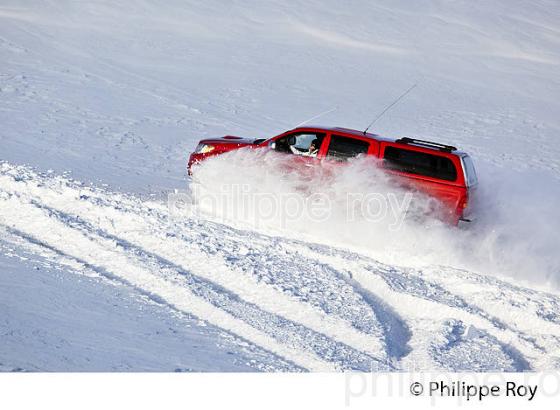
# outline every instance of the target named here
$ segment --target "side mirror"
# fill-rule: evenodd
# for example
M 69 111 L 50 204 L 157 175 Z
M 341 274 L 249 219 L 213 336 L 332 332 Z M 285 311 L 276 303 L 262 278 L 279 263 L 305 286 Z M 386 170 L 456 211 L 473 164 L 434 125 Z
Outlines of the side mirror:
M 274 150 L 276 149 L 276 142 L 271 142 L 269 145 L 270 148 Z

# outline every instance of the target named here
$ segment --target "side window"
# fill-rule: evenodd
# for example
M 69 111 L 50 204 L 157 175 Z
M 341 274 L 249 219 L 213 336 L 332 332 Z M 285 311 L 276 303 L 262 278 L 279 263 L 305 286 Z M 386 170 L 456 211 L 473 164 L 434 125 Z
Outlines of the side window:
M 290 154 L 313 157 L 316 157 L 324 139 L 325 135 L 320 133 L 298 133 L 294 134 L 291 134 L 281 138 L 271 143 L 271 147 L 276 151 Z
M 383 161 L 384 167 L 393 170 L 431 177 L 451 181 L 457 180 L 457 171 L 452 161 L 448 158 L 442 156 L 436 155 L 388 146 L 385 149 Z
M 331 138 L 327 154 L 327 158 L 339 160 L 346 160 L 350 158 L 355 157 L 361 154 L 367 154 L 371 143 L 361 140 L 342 136 L 332 135 Z

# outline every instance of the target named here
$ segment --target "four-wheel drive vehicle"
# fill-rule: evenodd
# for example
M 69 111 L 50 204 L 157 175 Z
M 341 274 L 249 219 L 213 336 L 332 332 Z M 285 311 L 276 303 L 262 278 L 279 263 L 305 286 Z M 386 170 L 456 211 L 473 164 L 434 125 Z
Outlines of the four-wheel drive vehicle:
M 461 220 L 469 222 L 470 203 L 477 184 L 477 178 L 472 160 L 468 155 L 452 146 L 407 137 L 396 139 L 390 139 L 373 134 L 345 128 L 307 127 L 299 127 L 268 139 L 245 139 L 233 136 L 202 140 L 190 157 L 187 170 L 192 174 L 192 167 L 206 158 L 243 147 L 266 148 L 303 158 L 312 163 L 316 161 L 329 160 L 343 161 L 362 155 L 379 158 L 381 165 L 385 171 L 398 177 L 406 186 L 420 191 L 438 200 L 445 211 L 444 219 L 455 225 Z

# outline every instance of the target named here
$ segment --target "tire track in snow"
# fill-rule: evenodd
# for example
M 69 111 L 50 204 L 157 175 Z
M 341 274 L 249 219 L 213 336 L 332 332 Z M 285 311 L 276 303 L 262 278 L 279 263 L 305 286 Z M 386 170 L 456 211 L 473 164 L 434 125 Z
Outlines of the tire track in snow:
M 518 351 L 510 346 L 502 343 L 486 331 L 469 327 L 462 320 L 450 319 L 442 323 L 442 333 L 428 348 L 430 355 L 441 369 L 448 371 L 467 368 L 471 371 L 483 372 L 494 371 L 519 372 L 531 369 L 530 365 Z
M 212 282 L 236 294 L 241 298 L 270 312 L 279 314 L 290 320 L 372 356 L 381 361 L 385 360 L 385 346 L 382 330 L 375 324 L 368 329 L 373 334 L 366 334 L 330 312 L 319 311 L 314 307 L 286 295 L 269 285 L 259 282 L 245 273 L 227 266 L 222 259 L 211 250 L 203 251 L 199 249 L 200 241 L 187 242 L 166 231 L 168 221 L 161 221 L 159 215 L 154 212 L 141 214 L 138 203 L 119 203 L 117 207 L 108 204 L 102 206 L 69 186 L 57 187 L 63 191 L 58 193 L 51 187 L 44 186 L 28 174 L 18 181 L 12 176 L 2 175 L 2 185 L 4 190 L 35 198 L 41 206 L 52 206 L 58 210 L 65 210 L 118 238 L 140 248 L 145 252 L 160 256 L 181 268 L 192 272 L 202 279 Z
M 161 239 L 176 245 L 170 248 L 198 252 L 195 256 L 203 255 L 213 261 L 213 265 L 223 265 L 224 269 L 234 271 L 236 281 L 246 278 L 252 283 L 247 282 L 238 290 L 244 292 L 248 287 L 260 285 L 259 293 L 264 294 L 272 288 L 281 292 L 264 299 L 261 303 L 274 299 L 276 309 L 281 308 L 278 302 L 287 298 L 300 302 L 296 309 L 310 305 L 321 312 L 322 329 L 327 323 L 325 319 L 339 318 L 343 320 L 339 325 L 347 327 L 347 322 L 352 326 L 344 332 L 356 335 L 355 329 L 383 340 L 383 333 L 374 312 L 358 293 L 333 269 L 323 264 L 319 264 L 296 253 L 286 254 L 276 239 L 251 232 L 239 231 L 228 226 L 200 220 L 170 221 L 167 215 L 169 210 L 160 203 L 149 203 L 148 209 L 138 209 L 139 205 L 145 207 L 146 203 L 139 204 L 131 200 L 119 198 L 117 203 L 92 191 L 93 196 L 84 198 L 97 208 L 103 209 L 106 221 L 96 220 L 97 225 L 105 223 L 104 227 L 110 227 L 122 237 L 123 231 L 127 235 L 145 234 L 147 229 L 152 229 L 149 236 L 160 235 Z M 191 266 L 195 258 L 176 255 L 171 260 L 182 260 Z M 167 252 L 165 249 L 156 249 L 157 244 L 152 244 L 155 253 Z M 368 339 L 363 342 L 373 348 L 370 344 L 376 340 Z M 225 287 L 236 287 L 236 283 L 230 283 Z M 358 339 L 364 335 L 357 333 Z M 116 224 L 119 224 L 121 229 L 117 229 Z M 312 312 L 308 310 L 306 315 Z
M 92 265 L 86 261 L 65 254 L 46 243 L 41 242 L 19 231 L 0 225 L 0 252 L 7 251 L 10 257 L 14 257 L 25 262 L 33 261 L 33 265 L 38 265 L 49 270 L 54 269 L 81 275 L 103 281 L 110 285 L 117 286 L 125 286 L 132 289 L 132 298 L 136 293 L 142 299 L 147 299 L 158 305 L 165 306 L 170 314 L 188 318 L 190 320 L 202 320 L 187 312 L 182 311 L 171 305 L 159 296 L 136 287 L 110 272 L 100 267 Z M 215 332 L 225 339 L 219 341 L 220 346 L 224 342 L 231 344 L 242 350 L 249 360 L 247 364 L 257 370 L 262 371 L 298 372 L 306 370 L 279 356 L 232 333 L 220 328 L 216 328 Z M 211 323 L 206 322 L 211 327 Z
M 33 203 L 33 196 L 23 192 L 23 198 L 10 197 L 6 200 L 11 202 L 11 208 L 4 203 L 2 215 L 10 215 L 6 209 L 12 209 L 11 220 L 21 223 L 20 219 L 33 212 L 31 206 L 42 212 L 47 221 L 37 219 L 18 228 L 34 238 L 39 232 L 35 232 L 37 226 L 48 225 L 59 222 L 59 229 L 68 229 L 75 235 L 77 230 L 91 242 L 102 242 L 121 249 L 113 251 L 130 259 L 141 256 L 141 260 L 135 263 L 145 267 L 152 265 L 156 272 L 167 270 L 171 278 L 165 278 L 177 283 L 176 273 L 180 273 L 183 287 L 188 287 L 195 296 L 203 297 L 205 301 L 209 300 L 215 306 L 231 314 L 281 342 L 290 345 L 296 345 L 297 349 L 311 352 L 331 363 L 338 369 L 352 369 L 369 370 L 373 368 L 380 370 L 388 370 L 392 368 L 378 357 L 373 356 L 306 328 L 299 323 L 291 322 L 279 315 L 265 311 L 242 300 L 228 290 L 210 283 L 203 278 L 197 277 L 159 256 L 155 255 L 120 238 L 103 233 L 99 226 L 90 225 L 81 217 L 63 214 L 59 211 L 50 209 L 41 203 Z M 92 262 L 88 260 L 89 264 L 102 265 L 102 261 Z M 64 244 L 63 240 L 55 247 L 60 250 Z M 119 276 L 119 270 L 111 269 L 113 273 Z M 142 288 L 140 281 L 135 284 Z M 67 249 L 63 253 L 69 253 Z
M 499 319 L 503 322 L 515 323 L 515 326 L 526 332 L 536 333 L 545 332 L 553 333 L 560 331 L 560 297 L 553 294 L 521 287 L 504 281 L 494 277 L 474 275 L 464 270 L 440 267 L 430 269 L 430 277 L 434 279 L 448 291 L 465 298 L 471 297 L 475 294 L 480 295 L 482 287 L 485 295 L 474 299 L 474 303 L 484 301 L 484 305 Z M 524 320 L 511 320 L 518 319 L 521 314 Z M 483 309 L 483 307 L 476 304 L 476 308 Z
M 34 205 L 48 213 L 52 217 L 57 218 L 60 222 L 80 231 L 85 235 L 93 239 L 98 236 L 110 241 L 118 247 L 131 259 L 139 259 L 138 263 L 151 268 L 153 274 L 168 277 L 174 280 L 181 280 L 184 286 L 188 286 L 194 294 L 201 297 L 221 309 L 241 319 L 262 332 L 266 333 L 285 344 L 291 345 L 301 350 L 309 350 L 321 357 L 328 357 L 328 361 L 333 363 L 340 369 L 367 370 L 375 369 L 380 370 L 387 370 L 391 368 L 377 358 L 352 348 L 309 329 L 298 323 L 292 322 L 276 314 L 262 310 L 258 306 L 246 302 L 228 290 L 211 282 L 198 277 L 158 255 L 153 254 L 122 239 L 106 233 L 77 218 L 43 206 L 36 203 Z
M 333 363 L 329 363 L 311 353 L 294 349 L 278 342 L 273 338 L 256 329 L 243 321 L 216 307 L 209 302 L 197 296 L 179 282 L 159 277 L 145 267 L 133 263 L 113 242 L 106 239 L 93 240 L 82 233 L 45 214 L 43 210 L 14 198 L 0 200 L 0 222 L 8 228 L 16 229 L 39 242 L 48 244 L 51 248 L 77 259 L 86 261 L 90 266 L 95 266 L 111 273 L 134 287 L 161 298 L 177 309 L 192 314 L 285 358 L 298 366 L 315 371 L 333 371 L 337 369 Z
M 512 360 L 516 364 L 513 370 L 526 370 L 530 369 L 529 359 L 536 359 L 546 354 L 547 350 L 542 346 L 542 341 L 506 323 L 477 306 L 468 303 L 461 297 L 446 290 L 436 283 L 432 283 L 417 275 L 413 275 L 406 270 L 401 270 L 381 264 L 367 257 L 343 250 L 328 248 L 318 245 L 297 243 L 286 246 L 297 246 L 301 250 L 305 250 L 309 256 L 347 272 L 364 288 L 380 296 L 406 317 L 413 336 L 410 343 L 424 349 L 428 348 L 425 343 L 414 342 L 430 336 L 422 328 L 429 328 L 428 320 L 444 323 L 451 318 L 459 319 L 465 323 L 473 325 L 485 332 Z M 415 363 L 427 363 L 426 353 L 412 352 L 422 358 L 414 359 Z M 421 319 L 421 326 L 413 325 L 411 321 Z M 441 333 L 443 328 L 437 326 L 433 331 Z M 419 334 L 423 334 L 422 338 L 418 338 Z

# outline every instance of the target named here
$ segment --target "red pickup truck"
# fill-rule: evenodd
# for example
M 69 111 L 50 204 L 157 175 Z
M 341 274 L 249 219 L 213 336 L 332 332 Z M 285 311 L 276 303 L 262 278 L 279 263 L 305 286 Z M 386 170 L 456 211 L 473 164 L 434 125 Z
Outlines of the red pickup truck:
M 208 157 L 243 147 L 267 148 L 290 155 L 313 157 L 319 160 L 329 160 L 345 161 L 359 155 L 378 157 L 383 168 L 387 172 L 404 178 L 408 185 L 439 200 L 446 211 L 445 219 L 455 226 L 460 221 L 469 221 L 470 203 L 477 184 L 477 177 L 472 160 L 466 153 L 458 150 L 454 147 L 433 142 L 405 137 L 396 139 L 385 138 L 374 134 L 346 128 L 313 126 L 295 128 L 269 139 L 246 139 L 234 136 L 226 136 L 219 138 L 201 140 L 196 149 L 191 155 L 188 162 L 188 173 L 192 174 L 192 166 Z

